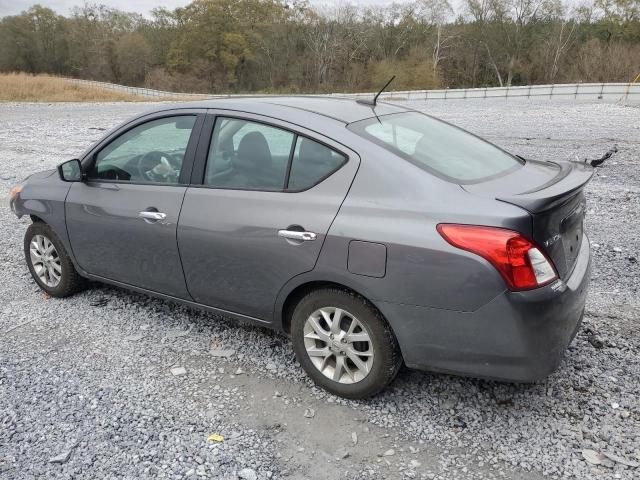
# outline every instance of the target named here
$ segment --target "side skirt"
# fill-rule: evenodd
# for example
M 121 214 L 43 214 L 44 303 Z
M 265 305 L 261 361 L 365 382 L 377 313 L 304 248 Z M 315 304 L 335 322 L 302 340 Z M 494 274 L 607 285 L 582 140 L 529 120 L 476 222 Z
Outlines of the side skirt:
M 198 303 L 193 301 L 187 300 L 146 289 L 106 278 L 82 272 L 82 276 L 88 279 L 144 294 L 157 298 L 171 301 L 205 311 L 236 320 L 250 323 L 265 327 L 274 328 L 272 322 L 238 313 L 225 310 Z

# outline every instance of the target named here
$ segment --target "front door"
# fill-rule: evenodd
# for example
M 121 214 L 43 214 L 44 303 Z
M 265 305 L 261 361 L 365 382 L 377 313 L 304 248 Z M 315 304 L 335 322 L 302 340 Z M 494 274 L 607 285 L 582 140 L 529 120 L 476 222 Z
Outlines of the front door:
M 257 116 L 239 117 L 216 116 L 212 136 L 200 141 L 205 147 L 206 166 L 201 185 L 188 187 L 178 226 L 178 241 L 189 292 L 197 302 L 270 322 L 277 293 L 294 276 L 313 269 L 327 232 L 351 184 L 359 162 L 357 155 L 325 139 L 321 141 L 307 132 L 289 130 L 286 124 L 274 120 L 264 123 Z
M 98 148 L 83 165 L 86 172 L 86 181 L 74 183 L 66 199 L 66 222 L 72 249 L 79 266 L 90 274 L 180 298 L 189 299 L 176 242 L 176 228 L 186 188 L 184 178 L 190 174 L 190 161 L 197 142 L 195 124 L 199 125 L 197 113 L 148 119 L 125 129 L 122 133 Z

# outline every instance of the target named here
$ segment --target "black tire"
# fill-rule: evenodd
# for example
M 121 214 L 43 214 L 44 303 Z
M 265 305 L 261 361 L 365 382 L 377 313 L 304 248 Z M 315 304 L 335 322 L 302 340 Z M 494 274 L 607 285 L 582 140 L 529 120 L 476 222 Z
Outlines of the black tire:
M 24 241 L 24 250 L 25 258 L 30 272 L 33 278 L 40 288 L 53 297 L 67 297 L 83 289 L 85 285 L 85 281 L 77 272 L 72 261 L 62 243 L 50 226 L 41 222 L 36 222 L 29 226 L 25 234 Z M 61 270 L 59 283 L 54 286 L 48 286 L 41 280 L 35 270 L 31 260 L 30 249 L 31 242 L 36 235 L 41 235 L 45 237 L 54 245 L 60 264 Z
M 293 346 L 297 359 L 311 379 L 317 384 L 328 391 L 339 396 L 352 399 L 361 399 L 377 394 L 394 380 L 402 364 L 402 358 L 397 341 L 389 325 L 376 308 L 371 305 L 366 299 L 356 294 L 336 288 L 326 288 L 313 291 L 302 298 L 296 306 L 293 312 L 291 322 L 291 334 Z M 373 363 L 367 375 L 362 379 L 353 383 L 341 383 L 329 378 L 318 369 L 310 359 L 305 346 L 304 331 L 305 323 L 314 311 L 327 307 L 336 307 L 346 311 L 356 318 L 367 329 L 373 350 Z

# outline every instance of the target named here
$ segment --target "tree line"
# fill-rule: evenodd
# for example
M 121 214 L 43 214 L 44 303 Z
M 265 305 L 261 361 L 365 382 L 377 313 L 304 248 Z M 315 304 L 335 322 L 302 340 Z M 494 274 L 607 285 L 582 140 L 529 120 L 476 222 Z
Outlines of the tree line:
M 196 0 L 184 7 L 175 9 L 155 8 L 148 17 L 99 5 L 88 4 L 74 8 L 67 17 L 36 4 L 21 14 L 0 19 L 0 71 L 56 74 L 166 90 L 190 92 L 338 92 L 374 90 L 395 74 L 394 89 L 454 88 L 553 83 L 631 81 L 640 71 L 640 0 L 596 0 L 571 8 L 560 0 L 465 0 L 455 13 L 448 0 L 419 0 L 385 6 L 359 7 L 346 3 L 320 8 L 310 6 L 306 1 L 256 0 Z

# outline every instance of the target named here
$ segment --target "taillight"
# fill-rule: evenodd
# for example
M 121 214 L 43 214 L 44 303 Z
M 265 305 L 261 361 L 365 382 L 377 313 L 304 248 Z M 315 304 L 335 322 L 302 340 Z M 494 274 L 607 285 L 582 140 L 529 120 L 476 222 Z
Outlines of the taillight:
M 548 284 L 558 278 L 553 264 L 537 247 L 534 243 L 516 231 L 495 227 L 452 224 L 438 224 L 437 229 L 440 234 L 447 242 L 456 247 L 476 254 L 484 258 L 492 264 L 502 276 L 510 290 L 524 290 L 536 288 Z

